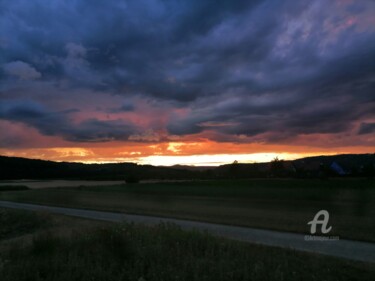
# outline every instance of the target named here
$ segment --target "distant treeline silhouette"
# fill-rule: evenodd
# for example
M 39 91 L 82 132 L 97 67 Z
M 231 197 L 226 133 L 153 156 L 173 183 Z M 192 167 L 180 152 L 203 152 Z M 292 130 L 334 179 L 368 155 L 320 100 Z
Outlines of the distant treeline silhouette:
M 183 166 L 164 167 L 148 165 L 138 165 L 134 163 L 94 164 L 88 164 L 64 162 L 58 162 L 12 157 L 0 156 L 0 180 L 25 179 L 76 179 L 99 180 L 125 180 L 129 182 L 137 182 L 140 180 L 159 179 L 163 180 L 202 179 L 264 178 L 277 177 L 312 178 L 345 177 L 374 177 L 375 165 L 375 154 L 345 154 L 347 155 L 321 156 L 304 158 L 292 161 L 287 161 L 276 158 L 272 161 L 268 163 L 258 163 L 246 164 L 235 162 L 217 167 L 206 167 L 198 168 Z

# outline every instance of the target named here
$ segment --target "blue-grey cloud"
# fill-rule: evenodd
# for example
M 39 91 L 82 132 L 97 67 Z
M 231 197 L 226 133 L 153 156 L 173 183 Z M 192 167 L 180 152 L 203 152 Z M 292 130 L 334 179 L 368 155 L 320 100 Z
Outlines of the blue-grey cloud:
M 114 108 L 111 108 L 106 112 L 111 113 L 115 113 L 126 112 L 130 112 L 135 110 L 135 108 L 134 104 L 127 102 L 118 107 Z
M 335 133 L 348 131 L 365 118 L 371 118 L 374 112 L 375 36 L 370 20 L 375 8 L 372 1 L 355 1 L 347 5 L 334 1 L 278 1 L 274 0 L 252 1 L 188 1 L 156 0 L 100 1 L 22 0 L 0 1 L 0 81 L 8 96 L 21 90 L 17 87 L 27 80 L 31 101 L 41 82 L 45 83 L 54 93 L 54 87 L 68 92 L 79 89 L 107 94 L 109 99 L 115 95 L 153 100 L 174 107 L 189 108 L 188 116 L 181 117 L 172 115 L 166 128 L 170 133 L 180 135 L 197 133 L 209 130 L 231 135 L 256 135 L 268 132 L 291 135 L 321 133 Z M 58 134 L 57 130 L 43 124 L 53 121 L 60 125 L 59 130 L 69 139 L 74 141 L 111 138 L 121 139 L 121 122 L 88 121 L 79 125 L 87 129 L 86 133 L 70 132 L 71 125 L 66 114 L 53 114 L 49 111 L 44 113 L 43 118 L 31 117 L 20 120 L 40 129 L 43 134 Z M 108 112 L 138 111 L 132 104 L 111 108 Z M 16 121 L 22 114 L 13 115 L 9 113 L 3 117 Z M 41 114 L 34 105 L 29 105 L 30 114 Z M 103 136 L 92 133 L 96 127 L 102 130 Z M 360 132 L 368 131 L 364 124 Z
M 374 133 L 375 131 L 375 123 L 367 123 L 363 122 L 365 123 L 361 123 L 358 134 L 367 134 Z
M 49 110 L 40 104 L 30 101 L 16 100 L 14 101 L 6 101 L 0 104 L 0 119 L 22 123 L 39 130 L 42 134 L 50 136 L 60 136 L 67 140 L 75 142 L 103 142 L 117 140 L 127 140 L 133 134 L 139 132 L 132 123 L 121 120 L 101 120 L 90 118 L 78 123 L 73 122 L 68 115 L 77 111 L 74 109 L 59 112 Z
M 41 77 L 41 74 L 34 68 L 28 64 L 21 61 L 16 61 L 7 63 L 3 66 L 3 70 L 4 70 L 6 74 L 17 77 L 18 78 L 24 80 L 32 80 L 37 79 Z

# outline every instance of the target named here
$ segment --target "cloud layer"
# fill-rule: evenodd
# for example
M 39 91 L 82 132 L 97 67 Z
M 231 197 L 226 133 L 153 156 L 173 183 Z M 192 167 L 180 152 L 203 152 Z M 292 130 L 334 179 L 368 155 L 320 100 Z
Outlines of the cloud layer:
M 160 142 L 178 139 L 182 142 L 203 139 L 219 142 L 281 144 L 297 145 L 314 135 L 324 139 L 342 139 L 341 146 L 369 144 L 374 138 L 375 82 L 375 4 L 372 0 L 300 1 L 183 1 L 161 0 L 96 1 L 24 0 L 0 1 L 0 118 L 17 126 L 25 126 L 36 129 L 42 136 L 55 136 L 70 142 Z M 325 146 L 313 141 L 309 145 Z M 27 142 L 19 145 L 27 148 Z

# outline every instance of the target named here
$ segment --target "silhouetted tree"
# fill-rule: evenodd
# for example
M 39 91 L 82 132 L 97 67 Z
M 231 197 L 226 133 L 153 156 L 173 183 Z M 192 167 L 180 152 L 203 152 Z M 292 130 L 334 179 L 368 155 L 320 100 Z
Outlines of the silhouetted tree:
M 230 166 L 229 170 L 231 177 L 236 177 L 238 176 L 239 168 L 239 164 L 237 160 L 235 160 Z
M 281 160 L 277 157 L 275 157 L 271 162 L 271 168 L 270 166 L 272 176 L 283 176 L 284 174 L 284 160 Z

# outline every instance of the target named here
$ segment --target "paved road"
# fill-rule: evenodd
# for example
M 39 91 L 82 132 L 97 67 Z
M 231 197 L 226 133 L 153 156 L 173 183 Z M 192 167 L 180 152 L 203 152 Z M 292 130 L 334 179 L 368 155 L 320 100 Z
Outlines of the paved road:
M 43 210 L 49 212 L 90 219 L 118 222 L 123 221 L 141 223 L 148 225 L 154 225 L 161 222 L 174 223 L 184 229 L 195 229 L 232 239 L 271 246 L 280 247 L 338 257 L 348 259 L 375 263 L 375 243 L 371 243 L 347 240 L 319 241 L 305 241 L 305 235 L 292 233 L 257 229 L 253 228 L 232 226 L 192 221 L 176 219 L 118 213 L 79 209 L 56 207 L 5 201 L 0 201 L 0 207 L 33 210 Z

